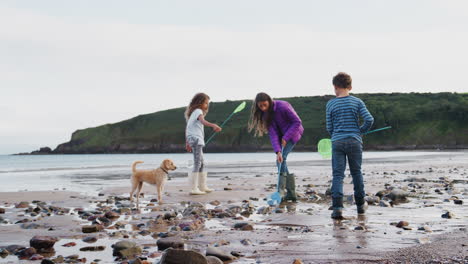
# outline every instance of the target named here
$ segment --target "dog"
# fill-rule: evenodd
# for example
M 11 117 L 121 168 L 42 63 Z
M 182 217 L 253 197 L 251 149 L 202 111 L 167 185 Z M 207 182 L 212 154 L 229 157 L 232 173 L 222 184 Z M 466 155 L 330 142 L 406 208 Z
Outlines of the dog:
M 165 183 L 167 179 L 168 172 L 172 170 L 172 171 L 177 169 L 173 161 L 169 159 L 165 159 L 161 164 L 159 168 L 152 170 L 137 170 L 136 167 L 137 164 L 143 163 L 143 161 L 135 161 L 132 165 L 132 170 L 131 183 L 132 185 L 130 195 L 130 201 L 133 201 L 133 195 L 136 190 L 137 206 L 139 208 L 139 200 L 140 192 L 142 188 L 144 182 L 156 186 L 158 197 L 158 203 L 162 205 L 162 196 Z

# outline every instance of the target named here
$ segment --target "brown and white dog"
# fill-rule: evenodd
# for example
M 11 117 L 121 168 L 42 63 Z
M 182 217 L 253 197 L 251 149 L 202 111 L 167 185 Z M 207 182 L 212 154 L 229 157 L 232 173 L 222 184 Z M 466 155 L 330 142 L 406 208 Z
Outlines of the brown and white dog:
M 162 197 L 164 185 L 167 180 L 167 175 L 169 171 L 177 169 L 172 160 L 166 158 L 161 164 L 159 168 L 152 170 L 137 170 L 136 167 L 137 164 L 143 163 L 143 161 L 135 161 L 132 165 L 132 172 L 131 181 L 132 185 L 130 195 L 130 201 L 133 201 L 133 195 L 136 190 L 137 203 L 137 207 L 139 207 L 139 196 L 144 182 L 156 186 L 158 197 L 158 201 L 160 205 L 162 202 Z

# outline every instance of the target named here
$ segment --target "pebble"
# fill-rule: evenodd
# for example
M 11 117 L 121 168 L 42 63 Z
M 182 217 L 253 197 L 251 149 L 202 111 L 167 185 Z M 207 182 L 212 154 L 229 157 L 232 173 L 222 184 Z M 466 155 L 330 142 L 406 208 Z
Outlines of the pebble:
M 463 205 L 463 200 L 456 199 L 455 201 L 454 199 L 454 204 L 461 205 Z
M 382 200 L 379 202 L 379 206 L 382 207 L 391 207 L 391 205 L 388 201 Z
M 208 204 L 215 206 L 218 206 L 222 203 L 220 201 L 216 200 L 212 201 Z
M 240 241 L 242 245 L 243 244 L 245 246 L 247 246 L 252 245 L 252 241 L 248 239 L 244 239 Z
M 5 214 L 5 209 L 4 208 L 0 208 L 0 214 Z
M 212 247 L 208 247 L 206 251 L 206 256 L 214 256 L 218 258 L 223 261 L 228 261 L 236 259 L 236 257 L 229 253 L 222 250 L 218 248 Z
M 141 247 L 139 247 L 136 243 L 132 241 L 124 240 L 125 241 L 120 241 L 112 245 L 113 249 L 113 256 L 124 257 L 129 257 L 137 255 L 141 253 L 142 251 Z
M 95 246 L 93 247 L 86 247 L 80 248 L 80 251 L 104 251 L 106 247 L 104 246 Z
M 451 219 L 455 217 L 455 215 L 451 212 L 447 212 L 441 215 L 442 218 Z
M 76 246 L 76 243 L 74 242 L 71 242 L 67 243 L 61 246 L 66 247 L 72 247 Z
M 168 249 L 166 248 L 183 249 L 185 244 L 184 243 L 181 238 L 166 237 L 168 238 L 161 238 L 157 240 L 157 246 L 159 251 L 162 251 Z
M 409 223 L 406 221 L 401 221 L 397 223 L 396 227 L 400 228 L 404 227 L 409 226 Z
M 34 236 L 30 241 L 30 246 L 33 247 L 40 252 L 53 252 L 53 249 L 54 245 L 58 240 L 58 238 L 49 236 Z
M 234 225 L 234 229 L 239 229 L 243 231 L 252 231 L 254 229 L 253 226 L 248 223 L 244 222 L 240 222 L 242 223 L 237 223 Z
M 98 240 L 97 237 L 92 236 L 89 236 L 85 237 L 81 240 L 87 243 L 93 243 L 97 241 Z
M 29 206 L 29 202 L 26 202 L 25 201 L 15 204 L 15 208 L 28 208 Z
M 433 231 L 432 230 L 429 226 L 425 225 L 426 226 L 422 226 L 417 229 L 420 231 L 424 231 L 429 233 Z
M 159 263 L 162 264 L 176 264 L 181 263 L 202 264 L 207 264 L 208 262 L 206 257 L 199 253 L 192 250 L 174 249 L 168 249 L 164 251 L 164 252 Z
M 97 225 L 90 225 L 86 226 L 83 226 L 82 228 L 82 232 L 85 233 L 93 233 L 101 231 L 103 228 L 101 226 Z

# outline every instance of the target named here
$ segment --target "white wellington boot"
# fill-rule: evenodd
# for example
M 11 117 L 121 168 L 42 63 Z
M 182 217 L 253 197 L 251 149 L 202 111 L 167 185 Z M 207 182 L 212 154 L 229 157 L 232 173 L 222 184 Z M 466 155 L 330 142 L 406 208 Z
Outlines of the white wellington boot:
M 199 189 L 203 192 L 204 192 L 208 193 L 213 191 L 213 189 L 208 188 L 207 185 L 207 172 L 200 172 L 199 175 Z
M 189 174 L 189 183 L 191 187 L 190 195 L 198 195 L 207 194 L 204 192 L 200 191 L 199 187 L 198 189 L 199 173 L 194 172 L 190 173 Z

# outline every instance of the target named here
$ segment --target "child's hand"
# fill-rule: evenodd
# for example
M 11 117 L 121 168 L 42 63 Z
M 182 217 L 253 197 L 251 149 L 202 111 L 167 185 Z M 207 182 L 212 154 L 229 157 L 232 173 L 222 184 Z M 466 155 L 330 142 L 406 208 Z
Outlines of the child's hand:
M 283 139 L 282 138 L 282 142 L 281 143 L 284 148 L 287 144 L 287 141 Z
M 222 128 L 215 124 L 214 124 L 213 129 L 215 132 L 219 132 L 223 129 Z
M 192 150 L 191 146 L 187 143 L 186 144 L 186 149 L 188 152 L 192 152 Z
M 282 163 L 283 161 L 282 153 L 280 152 L 278 152 L 277 155 L 277 162 Z

